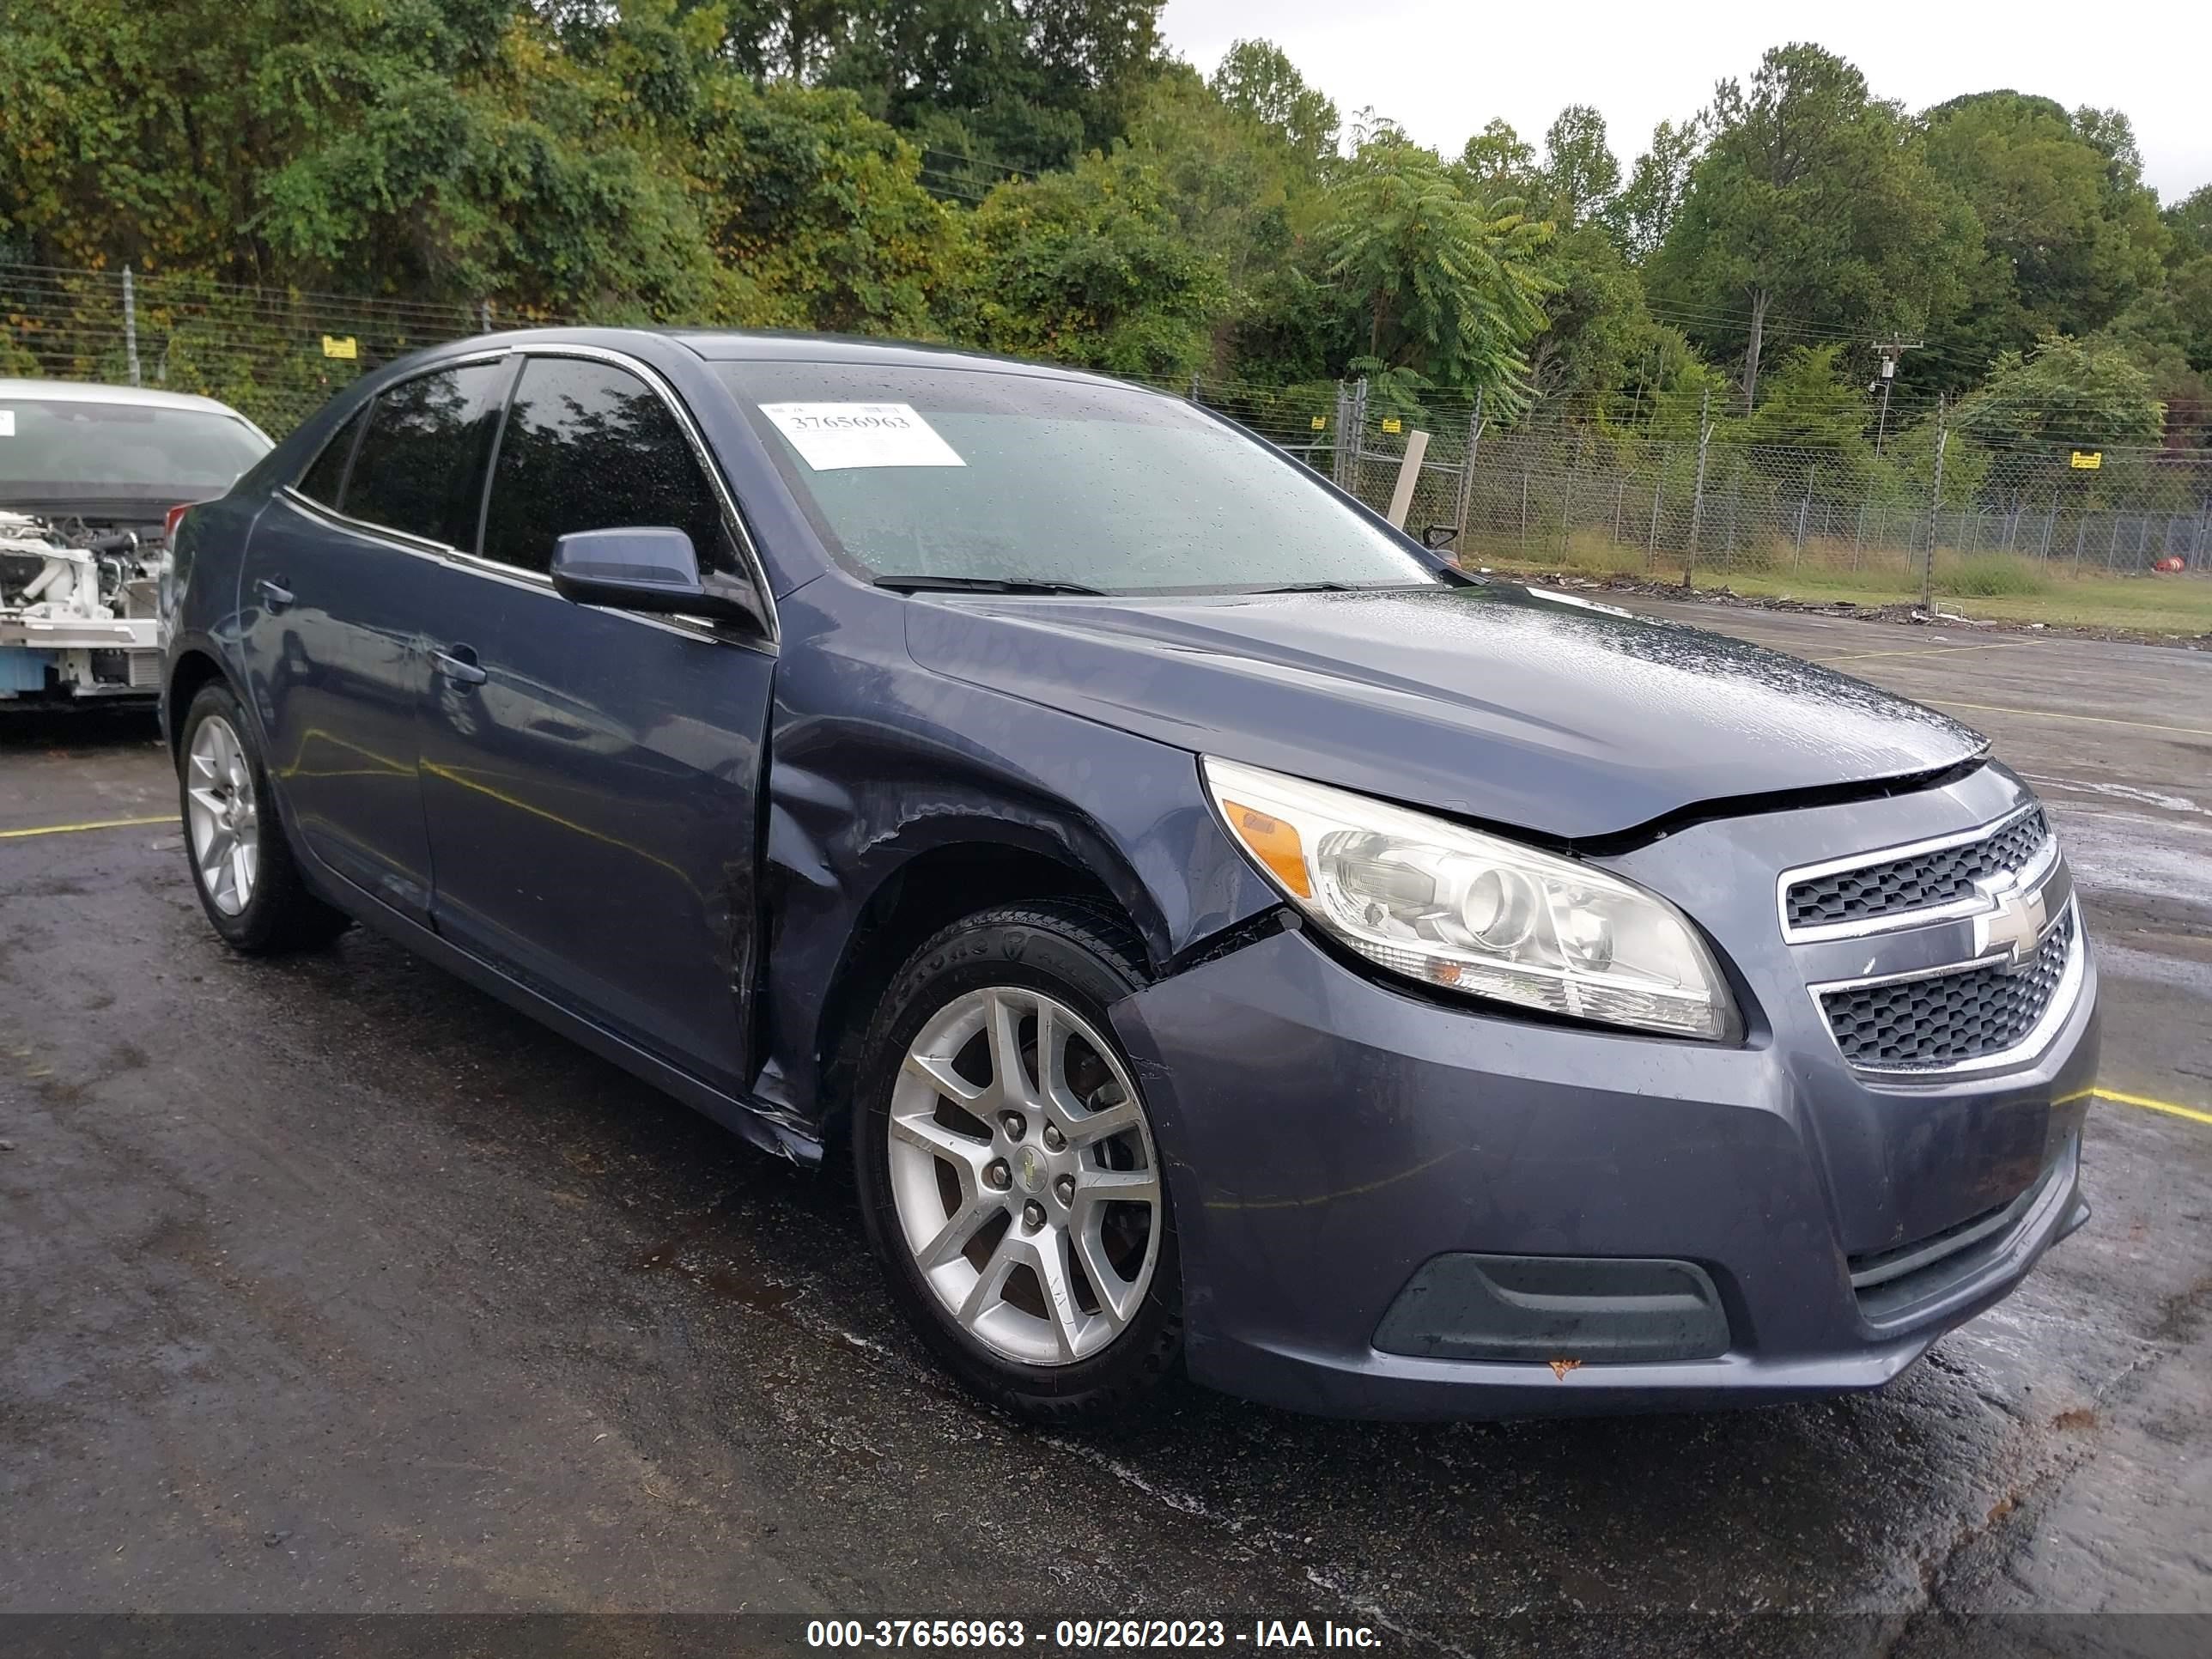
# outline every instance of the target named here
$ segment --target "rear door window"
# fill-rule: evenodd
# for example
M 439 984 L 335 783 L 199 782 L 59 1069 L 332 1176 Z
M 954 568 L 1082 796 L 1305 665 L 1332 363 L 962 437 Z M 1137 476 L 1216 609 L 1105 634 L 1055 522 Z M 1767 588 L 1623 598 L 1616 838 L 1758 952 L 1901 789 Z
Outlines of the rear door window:
M 346 481 L 340 510 L 349 517 L 465 550 L 476 549 L 484 468 L 512 369 L 511 359 L 465 365 L 402 381 L 378 393 Z
M 702 570 L 735 571 L 736 556 L 725 532 L 719 499 L 677 418 L 661 396 L 638 374 L 593 360 L 544 356 L 527 360 L 518 382 L 495 465 L 482 553 L 489 559 L 538 574 L 549 571 L 554 542 L 562 535 L 596 528 L 676 527 L 689 534 Z

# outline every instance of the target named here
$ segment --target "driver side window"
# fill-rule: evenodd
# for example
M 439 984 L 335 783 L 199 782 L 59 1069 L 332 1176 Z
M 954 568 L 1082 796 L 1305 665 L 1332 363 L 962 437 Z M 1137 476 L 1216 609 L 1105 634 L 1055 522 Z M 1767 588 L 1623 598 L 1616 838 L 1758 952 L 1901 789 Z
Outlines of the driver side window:
M 619 367 L 591 360 L 544 356 L 527 360 L 514 392 L 493 473 L 482 552 L 483 556 L 520 569 L 545 573 L 557 538 L 574 532 L 622 527 L 668 527 L 689 534 L 702 569 L 732 574 L 739 568 L 724 525 L 720 501 L 675 416 L 658 392 L 638 376 Z

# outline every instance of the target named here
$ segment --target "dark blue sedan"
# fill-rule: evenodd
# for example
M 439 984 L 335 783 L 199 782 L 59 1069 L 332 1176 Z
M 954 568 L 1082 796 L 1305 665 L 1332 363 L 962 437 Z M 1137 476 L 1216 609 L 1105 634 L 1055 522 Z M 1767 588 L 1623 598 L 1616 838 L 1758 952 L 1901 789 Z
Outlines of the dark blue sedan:
M 1879 1385 L 2017 1285 L 2046 1247 L 2081 1224 L 2079 1134 L 2096 1059 L 2095 978 L 2065 861 L 2033 794 L 1956 721 L 1795 659 L 1520 586 L 1472 579 L 1275 449 L 1184 401 L 1091 376 L 947 351 L 828 339 L 565 330 L 498 336 L 427 352 L 363 379 L 180 528 L 167 603 L 166 724 L 179 763 L 191 875 L 213 927 L 247 954 L 322 945 L 353 921 L 375 927 L 793 1161 L 848 1155 L 893 1297 L 945 1364 L 986 1396 L 1048 1418 L 1102 1413 L 1174 1373 L 1299 1409 L 1369 1416 L 1481 1416 L 1771 1401 Z

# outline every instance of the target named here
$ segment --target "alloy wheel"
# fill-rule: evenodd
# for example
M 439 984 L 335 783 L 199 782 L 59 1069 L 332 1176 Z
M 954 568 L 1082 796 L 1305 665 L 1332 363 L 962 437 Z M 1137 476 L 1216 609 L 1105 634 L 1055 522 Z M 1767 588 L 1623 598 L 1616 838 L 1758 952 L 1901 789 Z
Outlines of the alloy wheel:
M 1140 1309 L 1158 1262 L 1163 1225 L 1159 1163 L 1133 1079 L 1109 1045 L 1068 1005 L 1027 987 L 1000 986 L 969 992 L 940 1008 L 910 1043 L 893 1091 L 889 1124 L 890 1185 L 903 1239 L 929 1288 L 963 1329 L 998 1355 L 1031 1365 L 1066 1365 L 1091 1357 L 1113 1341 Z
M 222 715 L 209 715 L 195 729 L 188 752 L 186 788 L 188 828 L 195 865 L 211 903 L 226 916 L 241 915 L 252 899 L 258 867 L 259 833 L 252 768 L 236 730 Z

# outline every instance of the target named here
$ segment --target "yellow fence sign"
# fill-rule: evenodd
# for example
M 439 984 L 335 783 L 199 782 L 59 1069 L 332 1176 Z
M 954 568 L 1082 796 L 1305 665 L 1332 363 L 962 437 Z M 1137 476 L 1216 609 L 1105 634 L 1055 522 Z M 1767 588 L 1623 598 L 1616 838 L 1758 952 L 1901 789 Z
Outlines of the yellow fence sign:
M 1382 419 L 1381 425 L 1382 432 L 1388 434 L 1397 434 L 1402 432 L 1402 422 L 1401 419 L 1395 417 Z
M 1326 417 L 1316 416 L 1310 418 L 1310 429 L 1316 431 L 1326 430 Z
M 353 361 L 358 358 L 357 340 L 353 337 L 335 337 L 324 335 L 321 341 L 323 355 L 328 358 Z
M 2085 452 L 2075 450 L 2071 453 L 2070 465 L 2073 469 L 2094 471 L 2101 469 L 2102 452 Z

